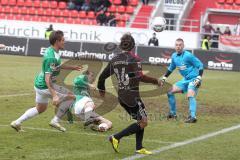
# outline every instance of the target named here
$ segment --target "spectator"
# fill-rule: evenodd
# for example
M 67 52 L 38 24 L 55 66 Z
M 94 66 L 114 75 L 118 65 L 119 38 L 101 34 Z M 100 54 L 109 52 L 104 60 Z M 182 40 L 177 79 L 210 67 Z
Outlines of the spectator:
M 75 5 L 77 10 L 80 11 L 82 6 L 83 6 L 84 2 L 84 0 L 75 0 Z
M 45 32 L 45 38 L 48 39 L 49 39 L 50 35 L 53 31 L 53 25 L 51 24 L 50 24 L 48 29 L 47 27 L 47 30 Z
M 100 0 L 90 0 L 89 4 L 90 10 L 95 12 L 95 13 L 99 11 L 100 3 L 101 5 Z
M 85 11 L 89 11 L 90 7 L 90 0 L 85 0 L 85 1 L 82 6 L 81 9 L 81 10 Z
M 156 33 L 153 33 L 153 37 L 149 39 L 148 45 L 151 46 L 158 46 L 159 45 L 158 40 L 156 37 Z
M 222 33 L 219 27 L 217 27 L 217 29 L 215 31 L 213 36 L 212 37 L 213 40 L 212 45 L 211 47 L 214 48 L 218 48 L 218 44 L 219 36 L 223 34 Z
M 240 17 L 238 20 L 238 23 L 235 25 L 234 30 L 234 34 L 238 36 L 240 36 Z
M 74 0 L 69 0 L 67 4 L 67 8 L 70 10 L 74 10 L 76 6 L 75 5 L 73 1 Z
M 211 40 L 211 36 L 210 35 L 206 35 L 202 43 L 202 50 L 209 50 L 211 45 L 210 40 Z
M 214 31 L 215 33 L 215 30 L 209 22 L 207 22 L 203 27 L 204 31 L 204 35 L 211 35 Z
M 102 26 L 102 25 L 106 25 L 107 23 L 107 17 L 104 11 L 101 11 L 100 14 L 97 15 L 96 20 L 98 24 Z
M 222 34 L 230 36 L 231 35 L 231 31 L 229 26 L 228 25 L 225 29 L 224 33 Z
M 121 5 L 127 6 L 129 2 L 129 0 L 121 0 Z
M 111 14 L 107 17 L 107 21 L 109 25 L 110 26 L 114 26 L 115 27 L 117 23 L 115 15 L 113 13 L 109 13 Z
M 148 5 L 149 1 L 150 0 L 142 0 L 142 2 L 144 5 Z

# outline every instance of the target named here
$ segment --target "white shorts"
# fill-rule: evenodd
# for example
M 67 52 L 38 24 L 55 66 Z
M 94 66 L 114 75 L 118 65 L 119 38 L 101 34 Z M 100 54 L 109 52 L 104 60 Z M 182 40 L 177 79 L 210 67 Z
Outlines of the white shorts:
M 93 100 L 89 97 L 85 96 L 83 98 L 77 101 L 73 107 L 73 114 L 74 114 L 79 118 L 81 119 L 79 120 L 86 120 L 84 108 L 87 103 L 93 103 L 91 104 L 93 108 L 95 107 L 94 104 Z
M 52 97 L 52 96 L 49 90 L 47 89 L 39 89 L 34 86 L 34 88 L 36 92 L 36 100 L 35 98 L 36 103 L 43 103 L 47 104 Z M 56 92 L 57 94 L 60 99 L 60 101 L 64 100 L 68 95 L 68 93 L 72 93 L 69 90 L 61 86 L 54 84 L 53 83 L 53 88 Z

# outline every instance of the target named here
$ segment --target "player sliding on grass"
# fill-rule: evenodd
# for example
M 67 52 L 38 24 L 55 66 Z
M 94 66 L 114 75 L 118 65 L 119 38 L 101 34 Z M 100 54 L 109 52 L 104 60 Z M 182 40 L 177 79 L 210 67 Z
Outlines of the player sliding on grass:
M 84 73 L 78 76 L 74 79 L 74 86 L 73 90 L 76 97 L 76 101 L 75 102 L 72 106 L 70 110 L 71 112 L 67 114 L 69 119 L 67 120 L 71 121 L 74 120 L 70 118 L 74 117 L 68 114 L 72 114 L 76 116 L 78 120 L 83 121 L 85 121 L 85 126 L 87 126 L 91 124 L 91 129 L 102 132 L 109 130 L 112 126 L 112 122 L 95 113 L 95 105 L 91 97 L 90 96 L 89 89 L 96 89 L 94 85 L 91 83 L 93 83 L 95 79 L 94 77 L 94 73 L 90 71 L 85 71 Z
M 140 59 L 130 52 L 135 46 L 135 42 L 133 37 L 129 34 L 125 34 L 121 37 L 120 48 L 122 52 L 116 55 L 108 64 L 104 70 L 101 74 L 99 78 L 98 84 L 98 88 L 100 93 L 103 97 L 105 93 L 105 80 L 113 74 L 115 74 L 118 80 L 118 100 L 121 105 L 128 113 L 134 119 L 138 121 L 132 124 L 125 129 L 120 132 L 113 135 L 109 137 L 109 141 L 110 141 L 115 152 L 119 152 L 119 143 L 122 138 L 129 135 L 136 134 L 136 153 L 143 154 L 150 154 L 153 153 L 143 148 L 142 144 L 144 132 L 144 129 L 147 125 L 147 114 L 145 110 L 145 107 L 140 97 L 139 90 L 139 85 L 140 81 L 148 83 L 152 83 L 157 85 L 160 83 L 156 78 L 152 78 L 145 75 L 143 75 L 141 65 Z
M 67 66 L 61 65 L 61 60 L 59 50 L 64 48 L 64 35 L 62 31 L 53 31 L 50 36 L 49 41 L 51 45 L 49 48 L 47 48 L 43 57 L 41 73 L 35 78 L 34 88 L 36 92 L 36 106 L 27 110 L 21 117 L 11 123 L 11 127 L 18 131 L 22 131 L 21 127 L 21 123 L 26 120 L 36 116 L 43 112 L 47 109 L 48 103 L 49 98 L 52 98 L 53 104 L 58 108 L 56 114 L 49 124 L 51 126 L 61 131 L 67 130 L 59 124 L 60 120 L 71 105 L 75 101 L 75 96 L 70 91 L 63 87 L 56 84 L 56 78 L 59 74 L 61 69 L 74 70 L 80 71 L 82 67 L 76 66 Z
M 177 118 L 176 109 L 176 102 L 174 94 L 177 93 L 186 93 L 187 91 L 187 95 L 189 103 L 189 116 L 187 120 L 184 122 L 189 123 L 194 123 L 197 121 L 196 116 L 196 107 L 197 109 L 196 97 L 199 86 L 200 87 L 203 71 L 203 65 L 201 61 L 191 53 L 182 49 L 184 49 L 184 43 L 183 39 L 177 39 L 175 43 L 175 48 L 176 52 L 172 55 L 171 59 L 172 59 L 171 63 L 166 73 L 161 80 L 163 85 L 167 78 L 174 70 L 176 67 L 179 71 L 179 72 L 183 77 L 183 79 L 174 84 L 171 89 L 167 93 L 170 110 L 168 117 L 168 119 L 173 118 Z

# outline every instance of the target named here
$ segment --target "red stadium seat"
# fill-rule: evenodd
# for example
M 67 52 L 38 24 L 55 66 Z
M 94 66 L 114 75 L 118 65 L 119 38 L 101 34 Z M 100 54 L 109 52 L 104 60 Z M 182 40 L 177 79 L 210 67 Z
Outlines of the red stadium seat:
M 45 22 L 49 21 L 47 20 L 49 19 L 45 16 L 41 16 L 40 19 L 40 21 Z
M 9 3 L 7 3 L 11 6 L 15 6 L 16 4 L 16 0 L 9 0 Z
M 66 23 L 71 24 L 75 23 L 74 22 L 73 18 L 67 18 Z
M 61 15 L 61 13 L 60 9 L 54 9 L 52 15 L 57 17 Z
M 60 1 L 58 5 L 58 8 L 61 9 L 66 9 L 67 7 L 66 2 Z
M 237 5 L 240 5 L 240 0 L 235 0 L 235 4 Z
M 233 5 L 234 1 L 235 0 L 226 0 L 225 4 L 226 3 L 232 5 Z
M 34 7 L 37 8 L 41 7 L 41 3 L 40 0 L 35 0 L 33 4 Z
M 79 14 L 79 18 L 86 18 L 86 12 L 84 11 L 80 11 Z
M 125 21 L 129 21 L 130 17 L 130 15 L 126 14 L 121 15 L 121 19 L 120 17 L 121 20 L 127 22 Z
M 138 0 L 131 0 L 130 3 L 131 6 L 137 6 L 138 4 Z
M 28 7 L 32 7 L 33 5 L 32 0 L 26 0 L 25 2 L 25 6 Z
M 104 14 L 108 17 L 110 14 L 111 13 L 107 12 Z
M 36 10 L 36 14 L 41 16 L 44 15 L 44 9 L 43 8 L 39 8 Z
M 135 13 L 134 12 L 134 8 L 131 6 L 127 6 L 126 9 L 126 13 L 131 14 Z
M 118 6 L 117 11 L 120 13 L 124 13 L 125 11 L 125 6 L 121 5 L 122 6 Z
M 24 21 L 30 21 L 31 20 L 31 16 L 29 15 L 24 15 L 23 18 Z
M 28 14 L 31 15 L 35 15 L 36 13 L 36 8 L 32 7 L 28 9 Z
M 53 13 L 51 12 L 53 12 L 52 9 L 49 8 L 45 10 L 44 15 L 48 16 L 52 16 Z
M 15 19 L 18 20 L 23 20 L 23 16 L 21 14 L 17 14 L 16 16 L 15 14 Z
M 70 15 L 70 10 L 66 9 L 61 12 L 63 13 L 62 16 L 65 17 L 69 17 Z
M 17 6 L 22 7 L 24 6 L 24 0 L 17 0 Z
M 3 12 L 7 14 L 10 13 L 11 13 L 11 7 L 9 6 L 7 6 L 3 8 Z
M 92 19 L 96 18 L 95 17 L 95 13 L 93 11 L 89 11 L 87 15 L 87 18 Z
M 217 0 L 217 3 L 222 4 L 226 3 L 225 2 L 225 0 Z
M 63 17 L 59 17 L 57 20 L 58 23 L 65 23 L 65 19 Z
M 50 1 L 50 8 L 55 9 L 56 9 L 58 4 L 57 3 L 56 1 Z
M 1 0 L 1 4 L 2 6 L 7 5 L 8 5 L 8 0 Z
M 113 4 L 117 5 L 121 5 L 122 1 L 121 3 L 121 0 L 113 0 Z
M 8 14 L 7 17 L 8 20 L 14 20 L 15 18 L 16 17 L 12 14 Z
M 14 6 L 12 9 L 12 13 L 14 14 L 18 14 L 19 12 L 19 7 L 18 6 Z
M 41 6 L 43 8 L 49 8 L 49 2 L 47 1 L 42 1 Z
M 72 11 L 68 11 L 70 12 L 70 16 L 73 18 L 77 18 L 78 16 L 78 11 L 74 10 L 70 10 Z
M 56 17 L 52 16 L 49 18 L 49 21 L 53 23 L 56 22 L 57 22 L 57 21 Z
M 77 18 L 78 19 L 74 19 L 74 24 L 81 24 L 81 20 Z
M 233 9 L 233 5 L 225 4 L 224 5 L 224 9 L 231 10 Z
M 115 14 L 116 20 L 120 20 L 121 18 L 121 14 L 117 13 Z
M 36 15 L 34 16 L 32 16 L 32 21 L 40 21 L 40 17 Z
M 117 10 L 115 5 L 111 5 L 108 9 L 108 12 L 116 12 L 116 10 Z
M 0 19 L 5 19 L 6 18 L 6 14 L 2 13 L 0 13 Z

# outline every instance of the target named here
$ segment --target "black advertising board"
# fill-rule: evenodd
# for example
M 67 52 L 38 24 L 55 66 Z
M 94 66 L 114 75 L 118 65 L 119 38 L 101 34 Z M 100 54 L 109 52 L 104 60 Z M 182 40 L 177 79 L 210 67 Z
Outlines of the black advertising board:
M 143 46 L 139 46 L 137 49 L 137 53 L 139 57 L 143 59 L 143 62 L 148 63 L 155 64 L 168 65 L 171 61 L 171 56 L 174 51 L 174 49 L 168 48 L 151 47 Z
M 19 38 L 4 36 L 0 36 L 0 43 L 6 45 L 6 47 L 2 49 L 0 49 L 0 54 L 19 55 L 25 55 L 27 50 L 27 39 L 25 38 Z
M 234 53 L 230 53 L 222 51 L 210 51 L 198 50 L 194 50 L 194 54 L 203 62 L 205 68 L 207 69 L 216 70 L 233 71 L 240 71 L 240 54 Z
M 45 51 L 50 45 L 48 40 L 32 39 L 29 40 L 28 51 L 28 55 L 31 56 L 41 56 L 43 55 Z M 79 52 L 80 52 L 81 43 L 79 42 L 67 42 L 69 41 L 65 42 L 65 46 L 64 50 L 60 50 L 59 52 L 63 58 L 75 58 L 76 54 Z

